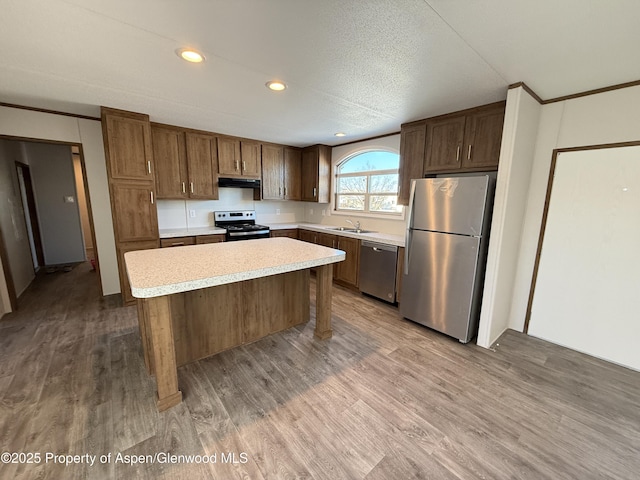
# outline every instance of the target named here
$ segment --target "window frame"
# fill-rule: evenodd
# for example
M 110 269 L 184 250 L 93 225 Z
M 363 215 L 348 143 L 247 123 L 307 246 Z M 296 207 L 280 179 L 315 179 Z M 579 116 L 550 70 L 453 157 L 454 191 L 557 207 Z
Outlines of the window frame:
M 342 174 L 339 173 L 340 167 L 347 162 L 360 155 L 373 152 L 382 152 L 394 154 L 399 156 L 399 153 L 393 149 L 380 147 L 369 147 L 360 149 L 353 151 L 336 161 L 333 170 L 333 194 L 331 197 L 332 204 L 331 213 L 337 215 L 386 218 L 386 219 L 403 220 L 405 210 L 404 206 L 400 205 L 400 210 L 395 212 L 373 211 L 369 209 L 370 202 L 370 197 L 375 195 L 388 196 L 394 196 L 394 194 L 383 192 L 369 192 L 369 186 L 372 175 L 381 175 L 396 174 L 398 177 L 398 190 L 400 183 L 400 179 L 399 175 L 400 165 L 398 165 L 398 169 L 372 170 Z M 347 192 L 342 194 L 338 192 L 338 182 L 341 177 L 357 177 L 360 176 L 366 176 L 366 192 L 358 193 L 354 193 L 354 195 L 364 195 L 364 210 L 350 210 L 338 208 L 338 201 L 339 195 L 349 195 Z M 397 200 L 398 192 L 396 190 L 395 196 Z

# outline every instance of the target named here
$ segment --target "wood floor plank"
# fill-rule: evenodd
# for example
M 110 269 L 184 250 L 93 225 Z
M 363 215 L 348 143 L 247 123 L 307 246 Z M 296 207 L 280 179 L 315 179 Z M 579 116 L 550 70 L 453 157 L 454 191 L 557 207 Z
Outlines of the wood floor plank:
M 182 404 L 159 415 L 155 405 L 155 379 L 145 373 L 135 307 L 121 307 L 116 297 L 101 298 L 96 278 L 88 265 L 80 265 L 67 274 L 40 275 L 19 300 L 19 309 L 0 320 L 0 451 L 48 450 L 63 454 L 100 453 L 147 455 L 159 452 L 215 455 L 218 462 L 205 465 L 148 463 L 133 466 L 112 463 L 74 466 L 0 464 L 0 478 L 127 479 L 131 478 L 328 479 L 430 478 L 439 479 L 632 479 L 640 468 L 640 373 L 512 331 L 507 331 L 490 350 L 463 344 L 399 317 L 397 308 L 340 287 L 333 287 L 332 338 L 321 342 L 313 338 L 315 305 L 311 304 L 311 321 L 248 345 L 178 368 L 178 382 L 185 396 Z

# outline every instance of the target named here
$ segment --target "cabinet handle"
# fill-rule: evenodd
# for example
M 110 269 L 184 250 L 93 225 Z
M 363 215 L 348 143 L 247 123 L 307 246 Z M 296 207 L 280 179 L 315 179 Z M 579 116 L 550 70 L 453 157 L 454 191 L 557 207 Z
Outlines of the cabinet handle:
M 284 188 L 284 195 L 286 198 L 287 193 L 286 186 Z
M 238 160 L 235 160 L 234 163 L 234 168 L 237 172 L 239 169 L 239 164 Z
M 340 249 L 340 241 L 338 238 L 337 243 L 337 248 Z
M 184 246 L 185 244 L 185 242 L 174 242 L 170 245 L 175 246 Z
M 336 248 L 336 240 L 332 240 L 332 248 Z
M 313 197 L 315 198 L 317 195 L 317 189 L 315 186 L 313 189 Z
M 154 195 L 153 191 L 150 191 L 150 198 L 151 204 L 154 204 Z
M 279 187 L 279 195 L 283 194 L 282 193 L 282 187 Z
M 468 148 L 468 151 L 467 160 L 470 160 L 471 156 L 472 146 L 471 143 Z
M 150 161 L 147 161 L 148 173 L 149 174 L 151 174 L 151 165 Z
M 457 148 L 456 159 L 457 164 L 460 160 L 460 152 L 461 148 L 459 144 Z
M 243 160 L 242 163 L 242 170 L 245 171 L 246 171 L 246 161 Z
M 185 182 L 182 182 L 182 193 L 185 194 L 186 192 Z
M 190 182 L 190 191 L 193 195 L 194 191 L 194 183 L 192 182 Z

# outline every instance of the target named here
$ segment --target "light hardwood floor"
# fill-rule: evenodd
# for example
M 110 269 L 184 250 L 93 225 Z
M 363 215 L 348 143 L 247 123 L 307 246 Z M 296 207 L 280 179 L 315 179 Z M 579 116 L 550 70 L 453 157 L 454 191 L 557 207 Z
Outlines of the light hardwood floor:
M 160 414 L 155 410 L 154 381 L 145 373 L 134 307 L 119 307 L 114 299 L 100 299 L 95 275 L 86 263 L 71 272 L 39 277 L 20 300 L 20 310 L 0 320 L 0 451 L 69 454 L 112 454 L 111 462 L 96 465 L 0 464 L 0 478 L 104 479 L 293 478 L 324 479 L 636 479 L 640 474 L 640 374 L 513 332 L 506 332 L 495 351 L 465 345 L 399 318 L 395 308 L 339 287 L 334 288 L 332 340 L 313 339 L 313 301 L 312 322 L 178 369 L 179 383 L 185 397 L 182 404 Z M 115 454 L 144 455 L 157 453 L 217 455 L 216 464 L 116 464 Z

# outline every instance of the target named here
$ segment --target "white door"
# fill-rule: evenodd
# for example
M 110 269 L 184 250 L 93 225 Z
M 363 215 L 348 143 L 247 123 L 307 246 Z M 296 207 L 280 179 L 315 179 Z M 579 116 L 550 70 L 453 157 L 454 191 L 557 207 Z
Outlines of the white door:
M 529 334 L 598 357 L 635 369 L 640 369 L 640 146 L 559 153 L 557 160 L 529 325 Z

